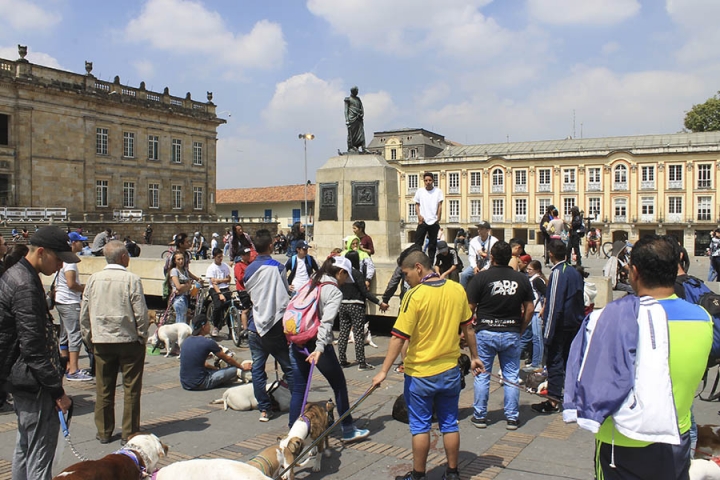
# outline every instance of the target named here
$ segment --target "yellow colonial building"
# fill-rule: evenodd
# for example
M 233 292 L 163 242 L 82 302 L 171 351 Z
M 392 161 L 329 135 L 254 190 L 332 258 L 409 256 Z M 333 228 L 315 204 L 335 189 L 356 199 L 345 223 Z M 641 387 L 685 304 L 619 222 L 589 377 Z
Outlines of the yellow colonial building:
M 137 88 L 122 84 L 118 76 L 111 83 L 100 80 L 92 74 L 92 63 L 86 61 L 83 75 L 33 64 L 24 59 L 28 48 L 19 46 L 19 58 L 15 60 L 0 59 L 0 207 L 2 216 L 22 215 L 44 221 L 59 211 L 95 218 L 138 219 L 150 215 L 175 217 L 179 214 L 210 215 L 215 213 L 217 127 L 226 121 L 217 117 L 211 91 L 207 93 L 207 100 L 194 101 L 189 93 L 181 97 L 171 95 L 167 86 L 162 93 L 147 90 L 143 81 Z
M 720 165 L 720 132 L 693 133 L 578 139 L 474 145 L 459 145 L 445 140 L 443 136 L 423 129 L 404 129 L 376 133 L 368 149 L 382 152 L 387 161 L 398 169 L 403 240 L 412 241 L 417 220 L 413 198 L 415 191 L 423 186 L 422 176 L 424 171 L 430 171 L 445 195 L 442 224 L 446 230 L 446 239 L 451 242 L 458 229 L 472 227 L 483 219 L 491 223 L 494 235 L 501 239 L 522 238 L 532 245 L 539 242 L 539 221 L 549 205 L 554 205 L 567 219 L 572 207 L 577 205 L 594 226 L 601 229 L 604 241 L 628 238 L 632 241 L 647 233 L 673 234 L 685 245 L 690 253 L 702 254 L 709 241 L 709 232 L 720 226 L 720 211 L 716 192 Z

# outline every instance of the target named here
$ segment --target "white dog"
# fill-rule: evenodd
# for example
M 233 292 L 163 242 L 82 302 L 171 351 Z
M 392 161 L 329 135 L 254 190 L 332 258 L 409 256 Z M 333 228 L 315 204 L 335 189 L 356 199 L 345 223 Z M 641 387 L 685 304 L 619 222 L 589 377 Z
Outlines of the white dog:
M 720 467 L 714 460 L 692 459 L 689 471 L 689 476 L 690 480 L 720 480 Z
M 373 342 L 372 335 L 369 329 L 369 323 L 366 322 L 364 326 L 365 336 L 365 345 L 368 345 L 374 348 L 378 348 L 378 346 Z M 348 343 L 353 343 L 355 342 L 353 333 L 351 330 L 349 337 Z
M 237 369 L 237 376 L 241 383 L 245 384 L 252 381 L 252 373 L 250 369 Z M 213 361 L 215 367 L 219 369 L 223 369 L 230 366 L 224 361 L 210 352 L 209 358 Z M 229 349 L 223 346 L 218 343 L 224 354 L 225 354 L 231 357 L 235 357 L 235 353 Z M 252 360 L 245 360 L 240 362 L 243 367 L 248 366 L 252 367 Z
M 239 479 L 252 480 L 273 480 L 254 467 L 242 462 L 225 459 L 193 459 L 174 463 L 159 470 L 155 478 L 158 480 L 188 480 L 204 478 L 215 480 L 235 480 Z M 276 447 L 275 451 L 280 451 Z
M 161 341 L 165 344 L 166 352 L 165 357 L 168 358 L 175 345 L 181 351 L 181 346 L 185 339 L 192 335 L 192 328 L 188 324 L 180 323 L 161 325 L 156 331 L 154 335 L 150 337 L 148 344 L 153 345 L 156 349 Z
M 230 409 L 238 411 L 249 411 L 257 408 L 257 401 L 254 396 L 252 384 L 246 384 L 227 389 L 223 394 L 221 399 L 214 400 L 211 404 L 223 404 L 225 410 Z M 277 404 L 277 408 L 282 412 L 289 412 L 291 394 L 287 385 L 283 382 L 274 382 L 266 386 L 272 402 L 274 400 Z

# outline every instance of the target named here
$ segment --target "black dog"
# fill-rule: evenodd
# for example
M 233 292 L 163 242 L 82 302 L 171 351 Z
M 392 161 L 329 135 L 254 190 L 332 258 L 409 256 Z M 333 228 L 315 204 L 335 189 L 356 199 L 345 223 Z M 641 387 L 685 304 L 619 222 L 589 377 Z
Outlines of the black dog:
M 396 420 L 409 425 L 409 421 L 406 402 L 403 394 L 400 394 L 394 403 L 392 411 L 392 417 Z M 461 372 L 461 389 L 464 389 L 466 385 L 465 376 L 470 372 L 471 362 L 469 357 L 465 354 L 461 354 L 458 360 L 458 366 Z M 438 421 L 435 415 L 433 412 L 432 421 Z

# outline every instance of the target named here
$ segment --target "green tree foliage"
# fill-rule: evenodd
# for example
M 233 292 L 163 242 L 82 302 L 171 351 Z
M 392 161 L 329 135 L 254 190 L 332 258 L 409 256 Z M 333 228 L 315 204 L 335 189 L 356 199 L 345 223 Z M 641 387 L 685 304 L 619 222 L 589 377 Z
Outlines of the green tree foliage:
M 686 115 L 684 121 L 685 128 L 693 132 L 716 131 L 720 131 L 720 96 L 720 91 L 718 94 L 710 98 L 704 103 L 694 105 L 690 111 Z

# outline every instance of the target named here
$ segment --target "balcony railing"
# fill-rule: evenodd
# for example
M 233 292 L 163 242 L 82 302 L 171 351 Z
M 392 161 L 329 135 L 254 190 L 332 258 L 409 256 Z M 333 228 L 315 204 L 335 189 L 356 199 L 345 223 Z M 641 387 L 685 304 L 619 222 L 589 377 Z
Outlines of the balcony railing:
M 458 223 L 460 222 L 460 218 L 459 215 L 452 215 L 448 216 L 448 222 L 451 223 Z
M 528 188 L 527 184 L 515 184 L 514 187 L 514 192 L 517 193 L 527 193 L 528 189 Z
M 641 181 L 641 182 L 640 186 L 641 190 L 653 190 L 656 188 L 655 183 L 655 181 Z
M 628 189 L 628 183 L 626 182 L 614 182 L 613 185 L 613 190 L 618 191 L 627 191 Z
M 625 215 L 617 215 L 614 217 L 614 221 L 617 223 L 626 223 L 627 221 L 627 216 Z
M 451 194 L 460 194 L 460 187 L 458 186 L 450 186 L 452 187 L 448 187 L 448 193 Z
M 471 185 L 469 188 L 469 193 L 473 194 L 476 193 L 480 193 L 482 192 L 481 187 L 480 185 Z
M 504 216 L 502 215 L 492 215 L 491 219 L 493 223 L 504 223 Z
M 681 213 L 674 213 L 668 215 L 668 222 L 671 223 L 681 223 L 683 220 L 683 214 Z
M 672 180 L 668 181 L 668 188 L 671 189 L 682 189 L 683 187 L 683 181 L 681 180 Z
M 577 191 L 577 186 L 575 182 L 571 182 L 573 183 L 563 183 L 562 187 L 562 191 L 564 192 Z
M 527 216 L 526 214 L 524 215 L 515 215 L 514 218 L 514 222 L 519 223 L 526 223 L 527 221 Z
M 589 182 L 588 185 L 588 191 L 601 191 L 601 184 L 598 182 Z
M 472 216 L 471 214 L 470 218 L 470 222 L 474 224 L 477 224 L 481 222 L 482 220 L 481 216 Z
M 640 222 L 645 223 L 653 223 L 657 220 L 655 220 L 655 215 L 653 214 L 645 214 L 640 216 Z
M 491 192 L 494 193 L 504 193 L 504 185 L 492 185 Z
M 407 195 L 414 195 L 416 193 L 417 189 L 417 187 L 408 187 L 407 190 Z
M 417 215 L 408 215 L 406 224 L 407 223 L 416 223 L 418 222 L 418 218 Z
M 551 190 L 551 185 L 549 184 L 539 184 L 538 187 L 538 191 L 541 192 L 550 192 Z

